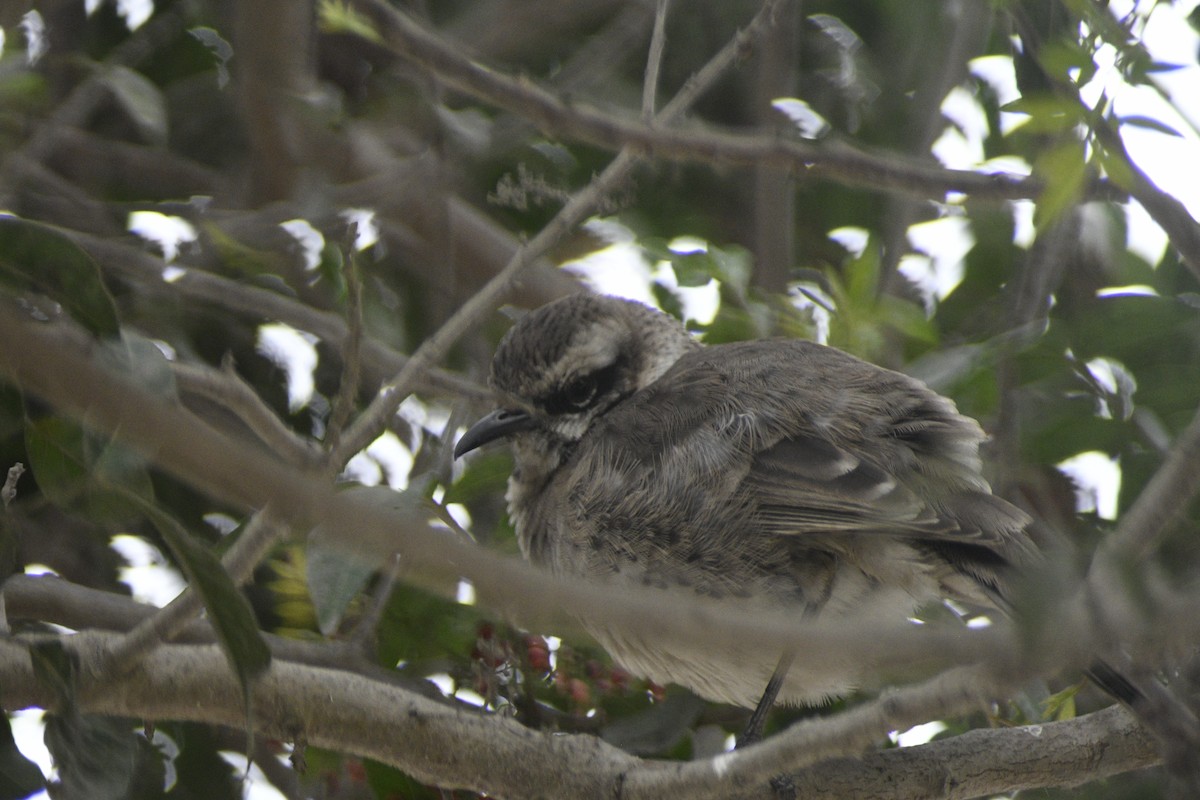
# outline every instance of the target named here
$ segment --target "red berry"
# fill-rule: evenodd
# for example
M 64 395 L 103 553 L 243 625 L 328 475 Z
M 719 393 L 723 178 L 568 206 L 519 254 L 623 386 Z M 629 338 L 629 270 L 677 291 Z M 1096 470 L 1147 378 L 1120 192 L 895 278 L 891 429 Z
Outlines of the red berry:
M 569 681 L 569 694 L 572 700 L 577 706 L 582 707 L 589 705 L 591 700 L 591 692 L 589 687 L 582 679 L 574 678 Z
M 541 672 L 548 672 L 550 669 L 550 663 L 548 651 L 542 650 L 531 649 L 528 653 L 528 659 L 531 669 Z

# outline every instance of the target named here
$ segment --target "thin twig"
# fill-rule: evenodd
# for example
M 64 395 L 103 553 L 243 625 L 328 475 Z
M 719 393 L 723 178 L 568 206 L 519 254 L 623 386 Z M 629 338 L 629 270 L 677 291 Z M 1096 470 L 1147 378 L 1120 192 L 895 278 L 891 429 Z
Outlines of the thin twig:
M 218 307 L 252 319 L 274 319 L 310 333 L 332 344 L 340 345 L 349 334 L 345 321 L 338 314 L 320 311 L 277 292 L 232 280 L 192 266 L 169 284 L 162 278 L 166 264 L 162 259 L 137 247 L 66 229 L 59 229 L 98 261 L 103 269 L 123 278 L 136 281 L 151 291 L 157 290 L 195 302 L 210 303 Z M 491 400 L 491 394 L 485 387 L 443 369 L 430 369 L 422 372 L 421 385 L 423 390 L 482 403 Z M 363 343 L 363 363 L 373 375 L 386 376 L 395 374 L 407 361 L 406 357 L 375 340 L 369 339 Z
M 342 374 L 338 393 L 334 399 L 326 433 L 326 448 L 330 454 L 339 452 L 339 445 L 344 428 L 351 416 L 357 395 L 364 334 L 362 299 L 362 286 L 354 244 L 357 226 L 351 225 L 349 240 L 344 246 L 344 265 L 343 272 L 346 283 L 346 312 L 348 332 L 342 344 Z M 345 461 L 330 459 L 328 465 L 335 473 L 345 467 Z
M 82 586 L 55 576 L 14 575 L 4 583 L 1 598 L 9 609 L 11 618 L 55 623 L 75 630 L 94 629 L 125 633 L 159 613 L 159 609 L 126 596 Z M 382 668 L 374 661 L 363 658 L 361 653 L 344 641 L 328 640 L 318 642 L 304 641 L 263 632 L 262 638 L 271 651 L 272 659 L 353 673 L 406 688 L 421 695 L 453 703 L 425 681 L 409 677 L 395 670 Z M 177 632 L 171 642 L 181 644 L 217 644 L 217 636 L 208 620 L 196 616 Z
M 1097 554 L 1096 562 L 1122 568 L 1140 562 L 1156 549 L 1171 522 L 1187 507 L 1200 489 L 1200 408 L 1179 436 L 1164 461 L 1126 512 L 1122 516 L 1116 530 L 1105 540 Z
M 432 502 L 433 508 L 438 517 L 447 527 L 461 538 L 465 542 L 477 543 L 475 536 L 469 531 L 462 527 L 449 511 L 443 503 L 436 502 Z
M 347 640 L 350 645 L 367 657 L 372 658 L 375 654 L 375 643 L 374 634 L 388 606 L 388 601 L 399 580 L 400 570 L 400 555 L 393 555 L 391 564 L 382 574 L 377 584 L 372 590 L 368 606 L 356 623 Z
M 674 795 L 696 798 L 720 798 L 737 786 L 768 783 L 772 777 L 806 768 L 829 758 L 854 755 L 886 738 L 890 731 L 903 730 L 925 721 L 958 715 L 983 708 L 988 701 L 1008 694 L 1013 687 L 1012 681 L 1002 679 L 989 668 L 971 667 L 951 670 L 921 684 L 887 692 L 878 698 L 832 717 L 814 718 L 795 723 L 786 731 L 748 748 L 689 763 L 667 772 L 644 768 L 626 775 L 622 796 L 630 800 L 662 797 L 668 787 Z
M 1154 221 L 1166 232 L 1171 243 L 1178 252 L 1184 264 L 1196 279 L 1200 281 L 1200 225 L 1183 204 L 1176 198 L 1161 190 L 1130 156 L 1118 132 L 1105 120 L 1095 126 L 1096 135 L 1103 145 L 1124 160 L 1130 171 L 1131 179 L 1130 194 L 1143 206 Z
M 220 371 L 196 364 L 173 362 L 171 368 L 178 388 L 184 392 L 206 397 L 232 412 L 267 446 L 282 458 L 302 467 L 314 464 L 318 456 L 317 450 L 284 424 L 262 401 L 259 395 L 244 382 L 229 362 L 224 363 Z
M 17 484 L 20 478 L 26 471 L 24 464 L 20 462 L 16 462 L 7 472 L 3 486 L 0 490 L 0 502 L 1 500 L 6 511 L 14 498 L 15 499 L 17 492 Z
M 657 0 L 654 24 L 648 55 L 644 79 L 642 98 L 642 121 L 648 124 L 652 123 L 656 109 L 656 96 L 660 71 L 665 49 L 665 24 L 669 0 Z
M 157 613 L 141 622 L 115 643 L 109 654 L 108 669 L 117 674 L 126 670 L 135 662 L 160 644 L 169 641 L 174 635 L 187 626 L 203 607 L 203 600 L 193 587 L 188 587 Z M 254 569 L 286 530 L 286 525 L 273 518 L 268 508 L 252 515 L 241 534 L 225 553 L 221 563 L 236 584 L 240 585 L 250 578 Z
M 0 522 L 3 535 L 0 539 L 6 552 L 0 555 L 4 559 L 0 564 L 0 585 L 6 584 L 16 569 L 16 549 L 17 545 L 11 526 L 11 520 L 7 518 L 10 505 L 17 493 L 16 485 L 26 469 L 23 463 L 17 462 L 8 470 L 3 486 L 0 490 L 0 498 L 3 504 L 2 513 L 6 518 Z M 7 607 L 5 597 L 0 594 L 0 635 L 7 636 L 10 632 Z

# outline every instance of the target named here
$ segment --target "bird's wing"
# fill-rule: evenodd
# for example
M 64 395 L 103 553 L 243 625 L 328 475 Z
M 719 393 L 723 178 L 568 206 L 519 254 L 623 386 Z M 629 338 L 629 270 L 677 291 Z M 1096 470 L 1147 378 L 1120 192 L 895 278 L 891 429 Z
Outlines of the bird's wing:
M 758 511 L 758 519 L 766 531 L 779 535 L 858 533 L 880 533 L 1002 550 L 1013 547 L 1013 538 L 1029 521 L 1021 510 L 983 490 L 966 486 L 935 493 L 916 475 L 898 474 L 817 436 L 797 435 L 783 440 L 755 455 L 740 488 Z
M 772 533 L 785 534 L 885 531 L 890 532 L 918 532 L 939 528 L 939 519 L 922 499 L 886 471 L 823 439 L 802 435 L 783 440 L 755 455 L 741 487 L 759 511 L 759 519 Z
M 637 512 L 667 518 L 667 509 L 684 519 L 716 504 L 753 514 L 755 525 L 737 528 L 776 536 L 887 534 L 923 540 L 938 549 L 972 548 L 992 550 L 1008 561 L 1020 561 L 1032 545 L 1022 531 L 1030 520 L 1019 509 L 993 495 L 980 473 L 978 446 L 984 435 L 976 422 L 959 414 L 952 403 L 911 378 L 873 366 L 834 349 L 799 341 L 759 341 L 705 348 L 683 357 L 665 377 L 600 422 L 599 437 L 621 456 L 607 450 L 588 464 L 629 463 L 629 472 L 657 489 Z M 641 496 L 629 488 L 638 481 L 613 479 L 605 496 L 627 506 Z M 705 501 L 689 501 L 701 491 Z
M 1037 558 L 1036 549 L 1025 531 L 1030 519 L 1019 509 L 985 490 L 965 487 L 937 495 L 919 481 L 912 483 L 819 437 L 799 436 L 785 439 L 756 455 L 740 488 L 756 510 L 757 528 L 766 534 L 792 538 L 814 535 L 824 538 L 855 534 L 880 534 L 909 538 L 940 558 L 958 574 L 970 579 L 964 584 L 947 579 L 943 589 L 965 601 L 1004 606 L 1007 593 L 1002 575 L 1009 565 L 1031 563 Z M 982 588 L 983 596 L 970 587 Z

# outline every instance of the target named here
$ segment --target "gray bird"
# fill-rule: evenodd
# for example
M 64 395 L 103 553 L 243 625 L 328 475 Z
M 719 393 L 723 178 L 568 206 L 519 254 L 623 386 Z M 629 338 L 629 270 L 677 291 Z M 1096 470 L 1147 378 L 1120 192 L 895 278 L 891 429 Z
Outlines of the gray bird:
M 978 449 L 985 436 L 977 422 L 958 413 L 953 402 L 910 377 L 869 364 L 834 348 L 795 339 L 702 346 L 674 318 L 632 301 L 579 293 L 530 312 L 507 333 L 495 354 L 490 377 L 500 408 L 471 427 L 456 446 L 456 457 L 502 437 L 512 441 L 514 465 L 506 496 L 524 555 L 560 576 L 659 588 L 686 597 L 700 596 L 750 611 L 792 609 L 803 618 L 835 619 L 849 615 L 902 622 L 919 607 L 944 597 L 993 608 L 1003 604 L 1004 572 L 1035 557 L 1026 513 L 994 495 L 982 475 Z M 702 643 L 682 649 L 596 625 L 591 633 L 625 669 L 658 682 L 680 684 L 708 699 L 752 708 L 774 674 L 780 699 L 789 704 L 821 702 L 861 685 L 860 667 L 846 658 L 822 671 L 779 668 L 780 652 L 723 651 Z

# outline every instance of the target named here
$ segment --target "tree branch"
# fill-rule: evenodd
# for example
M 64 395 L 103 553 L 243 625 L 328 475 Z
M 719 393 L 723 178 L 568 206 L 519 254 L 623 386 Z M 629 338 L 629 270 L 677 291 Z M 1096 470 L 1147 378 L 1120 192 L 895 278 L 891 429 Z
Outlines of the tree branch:
M 661 798 L 682 796 L 693 773 L 706 777 L 700 792 L 689 797 L 770 798 L 770 788 L 745 768 L 755 763 L 769 769 L 768 755 L 785 750 L 768 742 L 738 753 L 699 762 L 668 764 L 638 760 L 589 735 L 542 734 L 524 728 L 506 717 L 446 706 L 392 685 L 334 670 L 277 661 L 253 689 L 253 725 L 260 734 L 348 752 L 389 764 L 434 785 L 484 791 L 497 797 Z M 880 797 L 880 774 L 888 775 L 887 796 L 896 797 L 897 785 L 922 789 L 927 798 L 963 798 L 1033 787 L 1070 785 L 1157 763 L 1151 740 L 1119 708 L 1067 722 L 978 732 L 920 747 L 872 753 L 861 759 L 826 762 L 795 776 L 797 787 L 814 789 L 803 797 Z M 123 678 L 80 685 L 79 700 L 84 711 L 150 719 L 175 719 L 244 727 L 246 718 L 236 681 L 217 646 L 164 645 L 148 655 Z M 854 753 L 854 741 L 866 745 L 885 734 L 888 726 L 928 702 L 942 708 L 971 706 L 980 695 L 963 683 L 954 702 L 939 695 L 947 686 L 931 684 L 916 691 L 902 691 L 868 704 L 852 723 L 840 722 L 845 715 L 800 724 L 803 735 L 790 735 L 790 759 L 813 763 L 829 752 Z M 18 642 L 0 642 L 0 694 L 5 707 L 53 706 L 54 698 L 36 681 L 27 652 Z M 79 658 L 81 676 L 92 674 L 112 635 L 87 633 L 68 638 L 67 644 Z M 830 747 L 829 737 L 858 724 L 862 733 Z M 719 763 L 728 768 L 720 778 L 714 771 Z
M 1121 518 L 1116 530 L 1103 544 L 1098 557 L 1114 565 L 1138 563 L 1156 549 L 1168 526 L 1190 503 L 1200 489 L 1200 408 L 1179 436 L 1162 464 L 1130 507 Z
M 277 662 L 253 687 L 253 726 L 263 735 L 356 754 L 392 764 L 423 782 L 484 791 L 498 787 L 504 795 L 528 797 L 599 797 L 604 780 L 634 766 L 638 761 L 593 736 L 540 735 L 503 716 L 490 716 L 441 704 L 397 687 L 341 671 Z M 83 711 L 151 719 L 187 720 L 244 728 L 247 719 L 240 690 L 222 652 L 215 646 L 165 645 L 148 654 L 121 677 L 82 684 L 77 695 Z M 5 641 L 0 644 L 0 685 L 5 708 L 54 707 L 55 697 L 38 684 L 25 647 Z M 64 640 L 78 658 L 80 675 L 94 674 L 113 638 L 111 634 L 81 633 Z
M 458 49 L 380 0 L 356 0 L 355 5 L 371 18 L 393 51 L 437 75 L 445 84 L 530 120 L 545 131 L 607 149 L 630 148 L 644 156 L 711 164 L 770 165 L 793 172 L 798 176 L 835 180 L 844 185 L 928 197 L 941 197 L 951 191 L 994 200 L 1036 198 L 1042 190 L 1041 182 L 1030 177 L 946 169 L 897 156 L 872 154 L 844 142 L 813 143 L 767 136 L 722 132 L 707 127 L 669 128 L 647 125 L 614 113 L 563 100 L 524 79 L 513 78 L 463 57 Z M 1093 198 L 1111 198 L 1123 195 L 1101 180 L 1086 193 Z
M 1020 727 L 976 730 L 921 746 L 867 753 L 859 757 L 831 759 L 790 777 L 798 795 L 806 800 L 840 800 L 849 796 L 861 800 L 890 800 L 901 796 L 931 800 L 965 800 L 1051 786 L 1070 787 L 1158 764 L 1154 739 L 1119 705 L 1068 721 Z
M 235 414 L 261 442 L 282 458 L 301 467 L 315 465 L 319 456 L 317 449 L 285 425 L 262 401 L 258 394 L 246 384 L 229 364 L 225 364 L 220 371 L 202 365 L 172 362 L 171 367 L 177 385 L 183 392 L 203 396 Z
M 210 304 L 252 319 L 274 319 L 313 334 L 335 346 L 341 346 L 348 335 L 346 323 L 339 315 L 318 310 L 276 292 L 231 280 L 200 269 L 186 266 L 183 274 L 169 284 L 163 279 L 163 272 L 167 265 L 162 259 L 136 247 L 69 230 L 62 231 L 97 260 L 104 270 L 126 280 L 132 280 L 152 291 Z M 431 368 L 422 374 L 421 386 L 424 390 L 481 403 L 490 402 L 492 395 L 487 389 L 456 374 Z M 367 390 L 373 391 L 385 377 L 395 374 L 407 361 L 406 357 L 375 340 L 369 339 L 363 342 L 364 381 L 374 382 Z
M 641 113 L 642 121 L 648 124 L 652 122 L 655 115 L 657 105 L 656 101 L 659 75 L 665 48 L 665 26 L 669 0 L 657 0 L 653 29 L 643 84 L 642 109 Z

